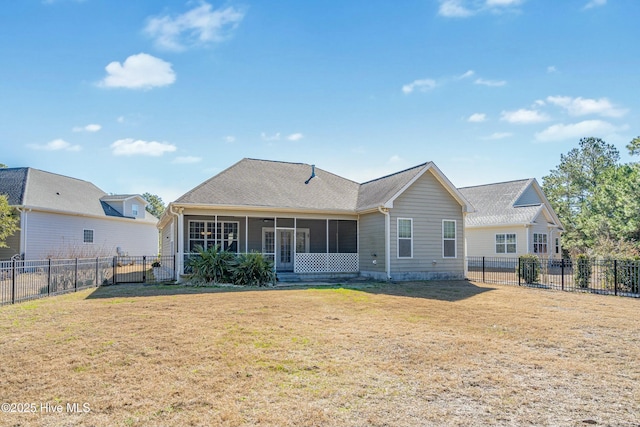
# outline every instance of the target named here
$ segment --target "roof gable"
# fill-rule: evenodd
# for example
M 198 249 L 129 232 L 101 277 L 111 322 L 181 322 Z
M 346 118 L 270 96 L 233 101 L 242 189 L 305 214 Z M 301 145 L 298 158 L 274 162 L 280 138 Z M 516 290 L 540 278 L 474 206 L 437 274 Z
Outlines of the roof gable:
M 550 222 L 562 227 L 560 222 L 534 178 L 462 188 L 458 189 L 472 204 L 476 208 L 476 212 L 467 215 L 465 222 L 467 226 L 490 226 L 514 224 L 528 224 L 533 223 L 543 209 L 552 220 Z

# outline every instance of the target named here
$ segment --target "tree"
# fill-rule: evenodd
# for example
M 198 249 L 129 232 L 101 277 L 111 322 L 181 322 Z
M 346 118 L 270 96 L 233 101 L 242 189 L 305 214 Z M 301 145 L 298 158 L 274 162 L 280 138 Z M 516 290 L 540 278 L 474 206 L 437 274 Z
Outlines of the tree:
M 8 166 L 6 164 L 0 163 L 0 168 L 8 168 Z
M 0 195 L 0 247 L 8 247 L 6 243 L 6 239 L 11 236 L 17 231 L 19 230 L 18 226 L 19 220 L 17 216 L 15 215 L 13 209 L 9 205 L 7 196 L 3 195 Z
M 600 185 L 609 178 L 611 169 L 616 167 L 620 157 L 618 150 L 613 146 L 598 138 L 589 137 L 580 140 L 579 147 L 571 150 L 565 155 L 561 155 L 559 166 L 543 178 L 543 189 L 552 206 L 565 226 L 565 232 L 563 236 L 563 247 L 570 251 L 584 251 L 588 246 L 589 242 L 582 227 L 577 226 L 583 224 L 590 214 L 590 208 L 589 201 Z
M 146 210 L 156 217 L 160 218 L 164 212 L 166 208 L 163 201 L 159 196 L 147 192 L 141 195 L 148 203 Z
M 640 154 L 640 136 L 635 138 L 625 147 L 628 149 L 630 155 L 636 155 Z

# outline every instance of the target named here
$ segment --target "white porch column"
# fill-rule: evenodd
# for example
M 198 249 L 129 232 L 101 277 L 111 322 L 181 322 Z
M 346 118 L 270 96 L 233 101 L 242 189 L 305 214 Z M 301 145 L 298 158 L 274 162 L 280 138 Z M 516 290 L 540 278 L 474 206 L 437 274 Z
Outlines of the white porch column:
M 177 265 L 177 271 L 178 275 L 184 273 L 184 221 L 183 208 L 179 208 L 177 218 L 178 228 L 177 232 L 178 236 L 178 257 L 176 265 Z
M 296 272 L 296 255 L 297 245 L 296 241 L 297 237 L 297 217 L 294 217 L 294 223 L 293 244 L 292 252 L 293 256 L 293 271 Z
M 248 216 L 245 216 L 245 254 L 248 253 Z

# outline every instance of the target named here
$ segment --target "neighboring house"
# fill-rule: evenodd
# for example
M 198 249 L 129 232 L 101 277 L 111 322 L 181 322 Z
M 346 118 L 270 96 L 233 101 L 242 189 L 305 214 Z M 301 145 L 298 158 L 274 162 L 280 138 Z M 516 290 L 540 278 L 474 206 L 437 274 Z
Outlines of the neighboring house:
M 525 254 L 535 254 L 545 258 L 554 258 L 558 259 L 562 257 L 561 242 L 562 225 L 535 178 L 469 187 L 458 189 L 477 211 L 466 216 L 465 223 L 466 249 L 468 256 L 504 257 L 510 258 Z
M 0 259 L 6 259 L 18 254 L 27 259 L 38 259 L 68 257 L 86 257 L 116 255 L 118 251 L 132 255 L 153 255 L 158 253 L 157 219 L 145 210 L 147 202 L 139 195 L 109 195 L 89 182 L 31 168 L 0 168 L 0 193 L 8 196 L 9 205 L 16 209 L 20 216 L 20 230 L 6 242 L 10 248 L 0 248 Z
M 440 279 L 464 279 L 464 241 L 463 218 L 472 208 L 461 194 L 431 161 L 375 180 L 360 184 L 307 164 L 249 159 L 244 159 L 171 202 L 159 223 L 163 255 L 177 255 L 179 272 L 183 269 L 185 257 L 199 246 L 208 247 L 215 245 L 236 253 L 261 252 L 273 259 L 279 277 L 322 278 L 361 275 L 385 280 Z

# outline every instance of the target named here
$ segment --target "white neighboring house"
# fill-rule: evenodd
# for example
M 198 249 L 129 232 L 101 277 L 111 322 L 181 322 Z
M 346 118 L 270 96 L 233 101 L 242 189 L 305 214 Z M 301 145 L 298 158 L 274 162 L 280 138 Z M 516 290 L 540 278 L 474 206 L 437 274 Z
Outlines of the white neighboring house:
M 497 183 L 462 188 L 458 189 L 477 211 L 465 215 L 466 252 L 468 256 L 478 256 L 511 258 L 526 254 L 535 254 L 541 257 L 558 259 L 562 258 L 561 237 L 564 228 L 535 178 Z
M 120 254 L 139 255 L 154 255 L 158 253 L 157 219 L 145 210 L 147 203 L 140 195 L 109 195 L 89 182 L 31 168 L 0 168 L 0 193 L 8 196 L 9 204 L 20 212 L 20 230 L 7 240 L 8 248 L 0 248 L 0 259 L 7 259 L 18 254 L 28 260 L 50 258 L 108 256 Z

